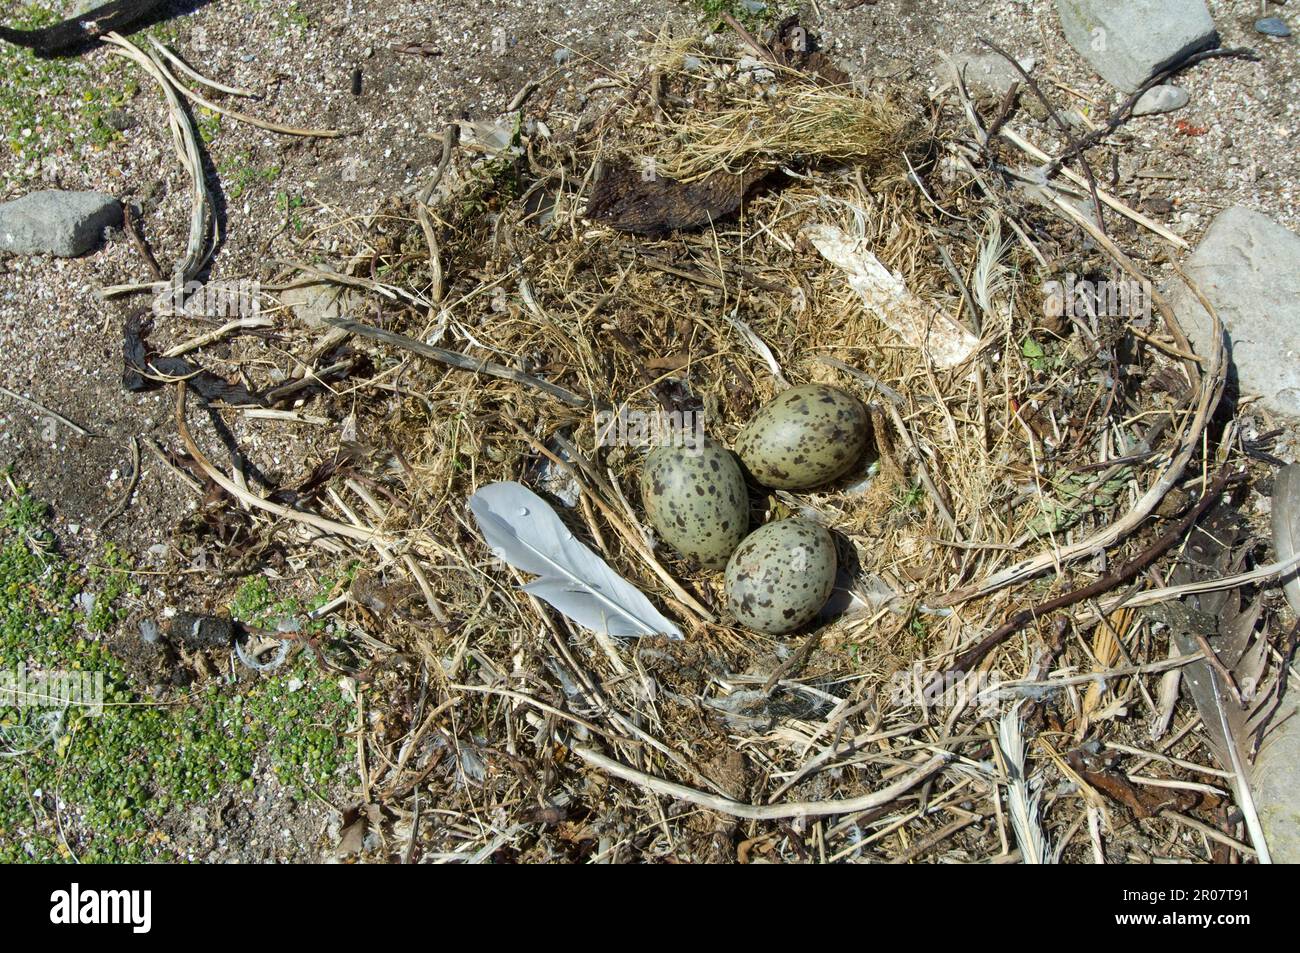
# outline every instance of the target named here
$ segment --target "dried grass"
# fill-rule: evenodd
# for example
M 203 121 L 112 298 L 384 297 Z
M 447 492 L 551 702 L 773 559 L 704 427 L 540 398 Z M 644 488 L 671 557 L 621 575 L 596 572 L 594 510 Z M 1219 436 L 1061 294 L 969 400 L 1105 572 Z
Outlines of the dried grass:
M 1064 762 L 1034 740 L 1082 730 L 1143 752 L 1151 745 L 1140 720 L 1114 717 L 1122 705 L 1145 706 L 1135 686 L 1169 666 L 1130 667 L 1082 700 L 1067 675 L 1112 668 L 1121 648 L 1130 665 L 1165 659 L 1164 640 L 1137 622 L 1097 660 L 1084 641 L 1046 623 L 1004 643 L 958 691 L 900 701 L 897 686 L 918 688 L 1011 613 L 1095 578 L 1081 562 L 943 607 L 947 597 L 1035 556 L 1059 551 L 1122 518 L 1194 423 L 1197 391 L 1116 393 L 1097 354 L 1134 343 L 1121 320 L 1046 333 L 1032 250 L 1015 236 L 1076 248 L 1080 233 L 972 178 L 945 183 L 925 160 L 965 137 L 957 108 L 940 128 L 926 128 L 891 95 L 821 88 L 786 70 L 771 86 L 741 83 L 716 56 L 699 76 L 679 68 L 686 44 L 661 42 L 647 53 L 646 74 L 621 78 L 622 90 L 661 89 L 660 98 L 615 94 L 597 116 L 546 112 L 554 137 L 532 136 L 523 159 L 458 156 L 422 224 L 399 205 L 370 222 L 343 222 L 328 238 L 353 252 L 344 280 L 385 327 L 559 384 L 603 409 L 703 409 L 711 435 L 727 443 L 783 382 L 826 381 L 857 394 L 872 407 L 878 453 L 866 479 L 814 494 L 775 493 L 755 501 L 755 521 L 804 511 L 836 530 L 851 571 L 851 611 L 790 643 L 727 624 L 719 574 L 703 572 L 660 548 L 649 554 L 636 494 L 639 452 L 595 445 L 595 417 L 514 380 L 484 376 L 380 347 L 376 379 L 337 387 L 339 398 L 380 394 L 359 416 L 349 483 L 338 490 L 335 517 L 358 527 L 340 535 L 384 541 L 379 550 L 346 549 L 369 565 L 343 616 L 348 630 L 370 634 L 372 707 L 388 712 L 364 742 L 372 766 L 362 800 L 381 802 L 395 820 L 387 853 L 447 860 L 1010 860 L 1027 835 L 1073 861 L 1093 855 L 1096 837 L 1131 839 L 1133 849 L 1194 860 L 1201 848 L 1166 817 L 1127 830 L 1111 807 L 1059 786 Z M 576 628 L 519 590 L 518 574 L 495 563 L 468 519 L 464 501 L 479 485 L 507 478 L 544 490 L 567 483 L 581 498 L 562 513 L 579 535 L 687 630 L 688 640 L 616 643 Z M 784 179 L 752 193 L 740 216 L 701 232 L 651 240 L 591 227 L 580 218 L 595 162 L 615 156 L 652 155 L 671 178 L 782 167 Z M 858 234 L 911 291 L 981 337 L 982 349 L 968 364 L 942 371 L 865 312 L 858 297 L 800 233 L 814 223 Z M 972 692 L 993 676 L 1025 681 L 1024 764 L 1013 837 L 999 791 L 1009 782 L 992 767 L 998 721 Z M 1142 426 L 1161 419 L 1148 464 L 1094 466 L 1132 451 Z M 1139 341 L 1129 359 L 1148 374 L 1182 365 Z M 1186 721 L 1151 754 L 1193 750 Z M 1050 343 L 1050 360 L 1024 344 L 1031 339 Z M 430 268 L 430 227 L 442 262 Z M 1044 793 L 1030 811 L 1026 785 Z M 923 191 L 908 168 L 928 170 Z

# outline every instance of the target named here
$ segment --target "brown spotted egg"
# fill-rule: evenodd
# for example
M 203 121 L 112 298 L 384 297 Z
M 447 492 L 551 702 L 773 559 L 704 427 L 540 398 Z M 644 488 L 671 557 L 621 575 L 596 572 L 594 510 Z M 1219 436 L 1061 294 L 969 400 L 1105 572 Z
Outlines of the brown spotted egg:
M 762 408 L 742 431 L 736 445 L 737 453 L 758 482 L 769 487 L 784 489 L 804 489 L 819 486 L 846 474 L 861 460 L 869 440 L 870 422 L 866 408 L 854 396 L 833 387 L 813 384 L 793 387 L 783 392 Z
M 749 502 L 743 474 L 733 453 L 707 438 L 701 446 L 668 446 L 657 448 L 648 455 L 640 478 L 642 499 L 649 520 L 664 541 L 681 553 L 712 569 L 722 568 L 747 531 L 749 522 Z
M 747 537 L 732 554 L 725 573 L 725 589 L 730 610 L 741 624 L 756 631 L 776 635 L 791 632 L 813 619 L 828 600 L 833 590 L 837 567 L 836 547 L 830 531 L 818 524 L 799 517 L 766 524 Z

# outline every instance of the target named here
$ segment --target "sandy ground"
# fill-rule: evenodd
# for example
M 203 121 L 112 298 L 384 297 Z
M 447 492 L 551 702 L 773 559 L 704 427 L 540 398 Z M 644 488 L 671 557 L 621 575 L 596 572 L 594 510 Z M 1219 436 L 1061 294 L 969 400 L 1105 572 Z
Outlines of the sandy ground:
M 392 195 L 413 193 L 437 160 L 439 133 L 452 119 L 493 119 L 525 83 L 553 73 L 580 90 L 636 49 L 628 34 L 696 23 L 694 7 L 670 1 L 590 0 L 581 4 L 524 0 L 300 0 L 295 4 L 245 0 L 173 3 L 181 12 L 168 26 L 170 43 L 201 71 L 265 95 L 248 109 L 277 122 L 343 128 L 356 133 L 336 140 L 293 140 L 226 120 L 209 123 L 212 184 L 220 193 L 225 235 L 212 278 L 266 278 L 275 259 L 297 259 L 307 237 L 351 217 L 371 215 Z M 129 394 L 121 388 L 121 308 L 101 300 L 99 288 L 148 276 L 134 246 L 119 233 L 100 251 L 78 260 L 0 257 L 0 383 L 59 412 L 97 435 L 83 438 L 0 395 L 0 462 L 55 507 L 58 532 L 73 552 L 89 553 L 110 537 L 148 563 L 150 547 L 170 540 L 178 520 L 197 506 L 193 494 L 147 452 L 132 507 L 100 534 L 93 529 L 118 500 L 131 470 L 129 444 L 139 434 L 174 443 L 171 393 Z M 1226 45 L 1251 45 L 1262 61 L 1217 60 L 1195 68 L 1180 80 L 1192 102 L 1176 114 L 1135 119 L 1117 137 L 1128 146 L 1111 182 L 1112 190 L 1194 242 L 1219 210 L 1240 202 L 1300 231 L 1297 41 L 1260 37 L 1250 26 L 1261 11 L 1259 0 L 1212 0 L 1210 5 Z M 818 0 L 805 6 L 803 21 L 847 71 L 866 82 L 902 77 L 914 81 L 918 99 L 935 86 L 932 70 L 937 51 L 971 49 L 981 35 L 1039 63 L 1034 76 L 1061 106 L 1079 112 L 1084 128 L 1120 101 L 1064 41 L 1049 0 L 1015 2 L 888 0 L 854 6 L 850 0 Z M 175 158 L 157 91 L 141 78 L 141 91 L 122 106 L 125 132 L 105 149 L 70 145 L 51 132 L 46 161 L 26 164 L 0 150 L 0 201 L 40 188 L 98 189 L 141 206 L 143 227 L 165 267 L 182 253 L 188 217 L 187 180 Z M 233 433 L 271 483 L 305 476 L 313 433 L 293 433 L 282 424 L 231 419 Z M 141 606 L 147 611 L 186 600 L 217 608 L 222 588 L 155 576 Z M 75 118 L 75 99 L 45 100 L 42 109 Z M 110 55 L 100 49 L 83 57 L 89 74 L 107 69 Z M 201 330 L 162 324 L 159 340 L 181 340 Z M 1064 142 L 1040 129 L 1035 141 L 1051 152 Z M 1267 5 L 1271 11 L 1300 20 L 1297 7 Z M 425 53 L 397 52 L 403 44 L 420 44 Z M 0 17 L 24 5 L 0 2 Z M 1178 119 L 1203 132 L 1180 133 Z M 323 826 L 319 813 L 302 823 Z

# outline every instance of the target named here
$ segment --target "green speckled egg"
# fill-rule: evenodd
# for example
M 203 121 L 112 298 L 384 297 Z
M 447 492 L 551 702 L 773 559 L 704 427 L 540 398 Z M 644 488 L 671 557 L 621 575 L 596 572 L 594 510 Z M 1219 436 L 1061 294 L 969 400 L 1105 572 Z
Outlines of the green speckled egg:
M 764 525 L 746 538 L 730 557 L 725 574 L 725 588 L 730 609 L 740 623 L 756 631 L 776 635 L 791 632 L 813 619 L 825 604 L 833 591 L 837 568 L 836 546 L 830 532 L 819 524 L 801 518 L 792 518 Z
M 722 568 L 748 530 L 749 504 L 744 477 L 735 456 L 714 441 L 706 440 L 701 448 L 668 446 L 655 449 L 648 456 L 641 475 L 642 500 L 649 520 L 664 541 L 681 553 L 709 568 Z
M 766 486 L 783 489 L 805 489 L 821 485 L 846 474 L 860 461 L 866 449 L 870 433 L 870 421 L 865 407 L 853 396 L 835 388 L 823 385 L 802 385 L 785 390 L 760 410 L 740 434 L 736 447 L 737 452 L 756 480 Z

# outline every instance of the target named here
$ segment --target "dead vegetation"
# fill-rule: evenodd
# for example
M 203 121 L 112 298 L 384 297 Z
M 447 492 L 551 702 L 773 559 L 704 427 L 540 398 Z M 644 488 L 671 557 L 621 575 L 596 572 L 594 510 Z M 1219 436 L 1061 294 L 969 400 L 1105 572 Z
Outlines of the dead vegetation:
M 331 328 L 302 329 L 281 315 L 278 351 L 242 337 L 229 360 L 271 413 L 328 420 L 338 437 L 306 483 L 264 497 L 208 458 L 187 427 L 183 384 L 177 384 L 182 464 L 206 485 L 205 512 L 234 550 L 274 546 L 318 573 L 361 564 L 350 589 L 330 606 L 338 622 L 332 643 L 309 644 L 325 668 L 362 684 L 361 785 L 345 854 L 362 852 L 356 823 L 380 834 L 372 859 L 562 861 L 1251 861 L 1260 847 L 1234 790 L 1241 767 L 1219 761 L 1196 704 L 1178 695 L 1179 672 L 1234 668 L 1248 653 L 1260 699 L 1272 698 L 1289 661 L 1277 600 L 1237 585 L 1232 629 L 1189 617 L 1183 550 L 1200 515 L 1241 504 L 1272 471 L 1223 397 L 1224 354 L 1195 355 L 1163 300 L 1086 205 L 1094 198 L 1145 229 L 1139 216 L 1084 181 L 1041 181 L 1016 139 L 1013 103 L 976 104 L 960 88 L 924 107 L 901 92 L 836 85 L 794 53 L 787 23 L 745 69 L 716 46 L 650 37 L 641 73 L 609 78 L 574 103 L 542 84 L 501 122 L 448 131 L 436 175 L 418 199 L 366 220 L 346 218 L 303 243 L 332 268 L 287 265 L 277 289 L 318 281 L 338 287 L 342 315 Z M 834 382 L 870 405 L 879 454 L 860 475 L 824 493 L 755 496 L 754 522 L 801 512 L 836 530 L 845 566 L 833 613 L 790 641 L 762 637 L 727 624 L 718 574 L 700 571 L 652 544 L 636 496 L 639 450 L 596 443 L 600 411 L 702 411 L 711 435 L 729 444 L 755 410 L 790 383 Z M 523 482 L 551 500 L 573 531 L 681 626 L 687 638 L 617 641 L 574 625 L 518 588 L 524 578 L 492 558 L 464 505 L 471 492 L 498 479 Z M 1154 305 L 1150 321 L 1087 303 L 1053 312 L 1041 278 L 1066 271 L 1142 284 Z M 875 256 L 876 292 L 903 306 L 880 309 L 813 238 L 832 235 L 846 254 Z M 1212 580 L 1268 562 L 1249 531 L 1205 559 Z M 1250 650 L 1219 660 L 1227 635 Z M 1158 233 L 1125 239 L 1158 248 Z

